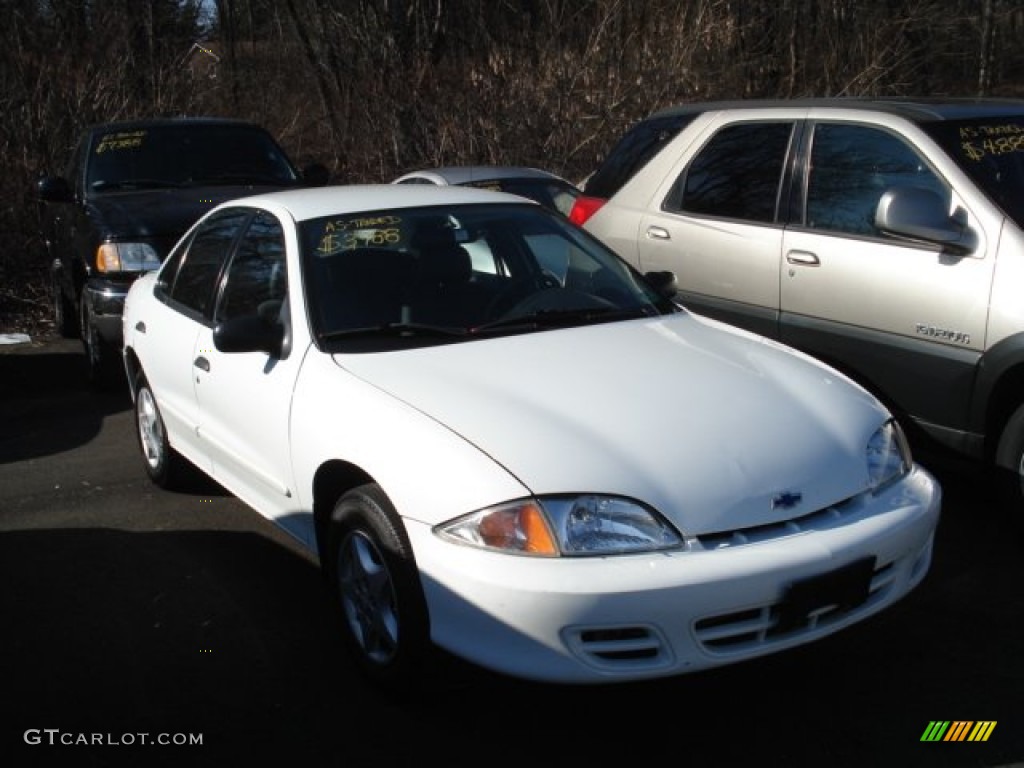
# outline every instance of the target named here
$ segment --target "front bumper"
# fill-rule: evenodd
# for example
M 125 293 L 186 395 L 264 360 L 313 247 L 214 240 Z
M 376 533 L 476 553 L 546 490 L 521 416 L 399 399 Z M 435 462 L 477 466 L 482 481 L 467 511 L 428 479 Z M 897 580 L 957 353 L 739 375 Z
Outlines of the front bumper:
M 87 279 L 83 287 L 82 301 L 89 318 L 89 322 L 104 343 L 117 348 L 121 347 L 123 340 L 122 318 L 125 301 L 132 280 L 115 280 L 99 277 L 92 277 Z
M 427 526 L 410 524 L 410 532 L 430 612 L 432 637 L 438 645 L 481 666 L 515 676 L 548 682 L 603 683 L 671 676 L 742 661 L 808 643 L 863 620 L 898 601 L 920 583 L 930 567 L 935 529 L 940 515 L 941 488 L 925 470 L 916 468 L 908 478 L 877 496 L 856 499 L 826 513 L 809 528 L 782 533 L 770 539 L 709 549 L 691 547 L 688 551 L 615 557 L 546 559 L 493 553 L 440 540 Z M 794 583 L 831 573 L 864 558 L 875 558 L 866 600 L 854 607 L 820 605 L 796 623 L 781 623 L 783 597 Z

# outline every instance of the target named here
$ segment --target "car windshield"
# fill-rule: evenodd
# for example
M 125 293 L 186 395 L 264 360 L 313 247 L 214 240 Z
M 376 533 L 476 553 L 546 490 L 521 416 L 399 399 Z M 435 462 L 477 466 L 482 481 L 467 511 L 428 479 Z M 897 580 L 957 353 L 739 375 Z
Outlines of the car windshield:
M 679 309 L 655 291 L 640 275 L 592 237 L 567 222 L 562 216 L 535 204 L 486 204 L 347 213 L 302 222 L 303 266 L 314 331 L 321 343 L 364 349 L 450 342 L 658 315 Z
M 1024 228 L 1024 115 L 1017 114 L 1001 117 L 928 123 L 921 125 L 997 205 L 1020 226 Z
M 282 151 L 266 132 L 248 125 L 186 125 L 141 127 L 136 129 L 97 134 L 93 141 L 86 182 L 89 189 L 99 193 L 142 188 L 181 187 L 196 185 L 263 184 L 284 186 L 296 183 L 297 175 Z

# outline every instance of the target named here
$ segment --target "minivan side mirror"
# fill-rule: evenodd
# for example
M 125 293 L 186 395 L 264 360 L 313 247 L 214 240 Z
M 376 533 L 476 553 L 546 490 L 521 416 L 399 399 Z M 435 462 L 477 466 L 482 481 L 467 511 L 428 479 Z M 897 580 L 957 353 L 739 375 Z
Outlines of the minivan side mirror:
M 880 199 L 876 209 L 875 220 L 876 227 L 887 234 L 938 244 L 962 251 L 970 251 L 974 245 L 964 222 L 949 214 L 947 204 L 939 194 L 929 189 L 913 187 L 896 187 L 887 190 Z

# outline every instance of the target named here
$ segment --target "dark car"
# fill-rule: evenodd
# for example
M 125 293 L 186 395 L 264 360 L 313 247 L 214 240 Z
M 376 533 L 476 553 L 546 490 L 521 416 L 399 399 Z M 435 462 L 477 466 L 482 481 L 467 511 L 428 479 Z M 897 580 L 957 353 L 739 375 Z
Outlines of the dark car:
M 37 182 L 42 236 L 47 249 L 57 330 L 65 337 L 82 336 L 91 383 L 104 387 L 121 377 L 122 309 L 128 287 L 140 273 L 157 268 L 171 247 L 202 214 L 223 201 L 262 192 L 326 183 L 326 169 L 316 164 L 301 174 L 267 130 L 253 123 L 217 118 L 165 118 L 95 125 L 84 130 L 62 175 L 42 175 Z

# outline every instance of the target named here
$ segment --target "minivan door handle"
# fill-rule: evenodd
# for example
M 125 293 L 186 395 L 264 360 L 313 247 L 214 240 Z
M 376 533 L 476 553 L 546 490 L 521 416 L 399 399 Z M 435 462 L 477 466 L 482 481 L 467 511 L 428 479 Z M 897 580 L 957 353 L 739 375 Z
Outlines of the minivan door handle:
M 820 266 L 820 261 L 816 254 L 806 251 L 792 250 L 787 253 L 786 258 L 787 262 L 791 264 L 809 266 Z
M 667 240 L 671 239 L 669 232 L 664 228 L 657 226 L 649 226 L 646 233 L 647 237 L 651 239 Z
M 194 361 L 194 366 L 206 372 L 210 372 L 210 364 L 208 360 L 202 356 L 198 356 Z

